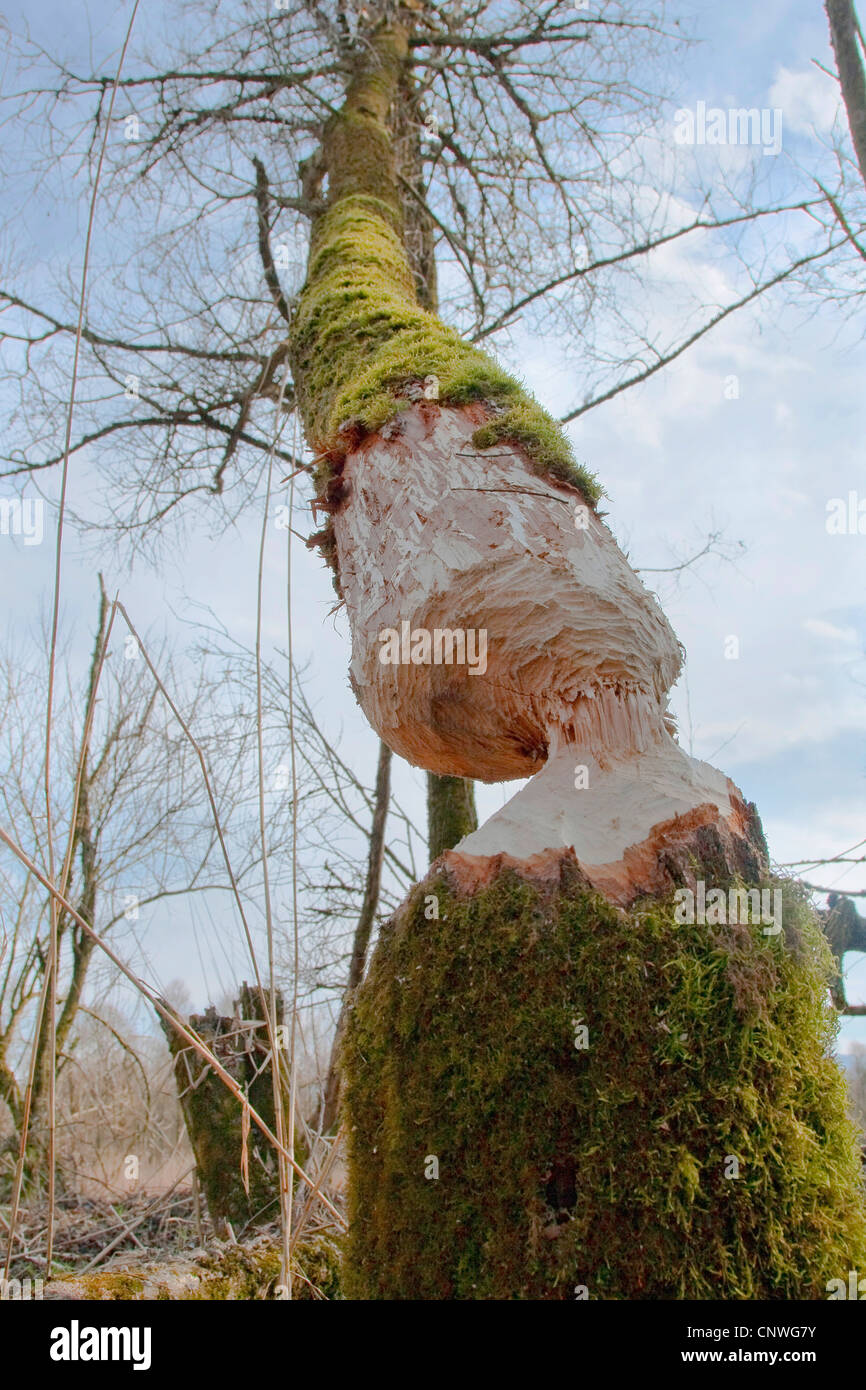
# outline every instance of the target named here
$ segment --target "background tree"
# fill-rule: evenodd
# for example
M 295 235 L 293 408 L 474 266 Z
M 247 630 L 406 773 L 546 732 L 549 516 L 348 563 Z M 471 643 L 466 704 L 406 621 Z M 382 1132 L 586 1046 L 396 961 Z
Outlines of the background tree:
M 218 649 L 209 637 L 184 663 L 164 644 L 150 653 L 167 688 L 182 702 L 197 748 L 177 725 L 135 639 L 116 633 L 107 645 L 110 604 L 102 590 L 93 654 L 85 677 L 76 679 L 74 654 L 68 652 L 68 685 L 57 711 L 56 814 L 60 826 L 70 825 L 80 767 L 80 786 L 73 832 L 71 899 L 78 912 L 104 936 L 139 938 L 156 911 L 186 912 L 197 897 L 215 905 L 230 888 L 211 811 L 200 776 L 199 749 L 212 770 L 221 824 L 230 825 L 235 884 L 252 914 L 258 947 L 260 848 L 257 832 L 256 716 L 252 654 Z M 339 972 L 339 948 L 356 903 L 349 889 L 340 897 L 337 884 L 355 879 L 357 846 L 343 845 L 334 831 L 352 813 L 363 845 L 364 817 L 373 798 L 321 736 L 308 705 L 302 701 L 296 740 L 302 753 L 300 774 L 302 893 L 308 929 L 301 999 L 317 1011 L 333 991 L 328 977 Z M 29 1045 L 47 964 L 48 902 L 31 877 L 7 862 L 3 866 L 4 900 L 0 968 L 0 1096 L 9 1110 L 16 1142 L 23 1115 L 28 1067 L 34 1065 L 32 1139 L 37 1155 L 43 1146 L 49 1039 L 44 1019 L 32 1065 Z M 44 684 L 39 646 L 9 645 L 0 669 L 4 771 L 1 784 L 5 824 L 37 863 L 44 851 L 44 813 L 40 808 L 40 780 L 45 749 L 33 732 L 33 704 Z M 285 760 L 285 690 L 273 678 L 265 699 L 268 809 L 275 892 L 285 892 L 293 823 Z M 60 1074 L 68 1064 L 93 962 L 94 943 L 74 921 L 61 914 L 56 1059 Z M 322 767 L 328 755 L 334 772 L 322 788 Z M 409 884 L 413 869 L 401 865 L 399 883 Z M 396 900 L 388 879 L 384 902 Z
M 853 0 L 826 0 L 825 7 L 829 22 L 831 39 L 836 61 L 838 77 L 857 163 L 862 181 L 866 186 L 866 77 L 864 73 L 863 54 L 864 42 Z

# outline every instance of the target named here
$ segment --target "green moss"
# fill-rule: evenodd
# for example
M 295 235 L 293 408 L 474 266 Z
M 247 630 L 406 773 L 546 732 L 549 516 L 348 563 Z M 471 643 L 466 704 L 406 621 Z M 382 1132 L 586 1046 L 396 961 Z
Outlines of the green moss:
M 264 1242 L 249 1246 L 223 1246 L 217 1251 L 209 1252 L 198 1260 L 201 1276 L 199 1290 L 183 1296 L 201 1301 L 238 1301 L 275 1298 L 280 1293 L 281 1255 L 278 1246 Z M 293 1258 L 293 1299 L 305 1301 L 340 1299 L 342 1249 L 339 1239 L 332 1235 L 319 1234 L 300 1241 Z
M 110 1270 L 101 1272 L 94 1272 L 86 1276 L 70 1276 L 72 1281 L 83 1286 L 86 1290 L 85 1298 L 96 1301 L 112 1300 L 137 1301 L 143 1297 L 145 1282 L 141 1277 L 137 1277 L 122 1270 Z
M 84 1274 L 71 1273 L 52 1281 L 57 1288 L 68 1286 L 76 1298 L 85 1300 L 150 1301 L 244 1301 L 278 1298 L 281 1267 L 281 1251 L 273 1241 L 263 1239 L 253 1244 L 224 1245 L 189 1259 L 180 1258 L 160 1264 L 141 1265 L 134 1271 L 118 1268 Z M 341 1298 L 342 1243 L 332 1234 L 318 1233 L 299 1242 L 294 1257 L 292 1293 L 295 1300 L 337 1300 Z
M 296 394 L 309 442 L 321 459 L 317 482 L 321 494 L 351 445 L 366 432 L 378 430 L 411 402 L 413 386 L 435 375 L 440 403 L 456 405 L 482 400 L 500 417 L 475 435 L 476 448 L 507 438 L 522 445 L 536 471 L 574 484 L 591 503 L 602 495 L 594 476 L 576 461 L 565 433 L 516 380 L 485 353 L 468 344 L 433 313 L 421 307 L 403 241 L 402 199 L 389 120 L 408 50 L 408 32 L 398 19 L 385 22 L 370 38 L 366 64 L 356 71 L 341 109 L 328 121 L 323 138 L 320 167 L 329 179 L 326 209 L 314 220 L 306 281 L 293 318 L 290 347 Z
M 473 443 L 483 449 L 506 437 L 523 445 L 535 470 L 572 483 L 592 502 L 601 495 L 593 475 L 576 462 L 564 431 L 515 379 L 486 354 L 464 342 L 458 334 L 416 303 L 414 282 L 389 203 L 364 194 L 350 194 L 331 207 L 315 228 L 307 282 L 299 300 L 293 324 L 292 351 L 297 391 L 309 441 L 319 454 L 328 455 L 318 481 L 322 485 L 356 431 L 376 431 L 410 403 L 407 388 L 432 375 L 438 379 L 439 402 L 456 405 L 483 400 L 503 413 L 476 433 Z
M 513 441 L 523 446 L 537 472 L 577 485 L 590 501 L 595 502 L 601 497 L 601 490 L 593 476 L 576 464 L 566 439 L 559 425 L 528 396 L 521 394 L 502 414 L 476 431 L 473 436 L 473 444 L 480 449 L 492 448 L 501 440 Z
M 445 871 L 416 889 L 405 912 L 385 929 L 353 1011 L 343 1057 L 350 1142 L 350 1238 L 345 1285 L 348 1297 L 379 1299 L 572 1299 L 583 1285 L 594 1299 L 826 1298 L 826 1281 L 866 1267 L 866 1219 L 854 1128 L 847 1115 L 845 1081 L 830 1054 L 838 1021 L 825 996 L 832 961 L 808 904 L 786 883 L 783 936 L 765 936 L 759 926 L 676 925 L 671 902 L 645 901 L 624 914 L 588 890 L 579 876 L 548 895 L 507 870 L 469 900 L 456 894 Z M 439 1179 L 424 1176 L 431 1156 L 438 1158 Z M 431 893 L 440 916 L 429 921 Z
M 201 1280 L 198 1292 L 184 1296 L 202 1301 L 245 1301 L 278 1296 L 281 1270 L 281 1253 L 277 1246 L 263 1242 L 252 1246 L 225 1246 L 200 1258 Z M 339 1241 L 335 1236 L 319 1234 L 306 1239 L 299 1244 L 294 1255 L 292 1292 L 294 1300 L 334 1300 L 340 1298 L 342 1249 Z
M 201 1271 L 200 1287 L 194 1297 L 201 1301 L 248 1300 L 268 1296 L 280 1279 L 281 1257 L 278 1247 L 264 1245 L 248 1249 L 241 1245 L 222 1247 L 219 1251 L 209 1252 L 197 1261 Z
M 316 1235 L 305 1240 L 298 1250 L 298 1276 L 293 1289 L 294 1299 L 338 1301 L 342 1299 L 342 1277 L 343 1245 L 341 1239 L 333 1235 Z

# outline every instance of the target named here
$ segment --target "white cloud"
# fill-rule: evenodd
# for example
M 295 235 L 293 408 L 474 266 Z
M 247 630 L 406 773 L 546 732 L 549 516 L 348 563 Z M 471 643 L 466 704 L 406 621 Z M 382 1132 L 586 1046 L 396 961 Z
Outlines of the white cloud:
M 840 111 L 840 101 L 837 87 L 834 80 L 815 66 L 796 72 L 781 65 L 769 93 L 770 106 L 781 108 L 783 113 L 783 126 L 798 133 L 812 135 L 825 135 L 830 132 Z
M 857 645 L 859 640 L 856 630 L 852 627 L 841 628 L 825 621 L 820 619 L 806 618 L 803 623 L 803 627 L 814 635 L 845 643 L 847 645 Z

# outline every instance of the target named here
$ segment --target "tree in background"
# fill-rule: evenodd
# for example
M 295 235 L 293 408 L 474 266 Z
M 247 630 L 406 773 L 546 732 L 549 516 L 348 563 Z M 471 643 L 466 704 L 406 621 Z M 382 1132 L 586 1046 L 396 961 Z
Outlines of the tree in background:
M 55 801 L 59 823 L 71 825 L 69 898 L 75 910 L 104 938 L 130 937 L 145 953 L 148 928 L 158 910 L 181 913 L 197 899 L 215 902 L 231 888 L 200 772 L 199 751 L 212 770 L 219 818 L 231 827 L 235 883 L 256 911 L 261 856 L 256 827 L 256 712 L 252 702 L 239 700 L 240 656 L 203 652 L 186 666 L 164 644 L 147 655 L 160 666 L 162 683 L 182 701 L 196 743 L 178 726 L 148 668 L 138 639 L 109 634 L 110 604 L 101 586 L 97 628 L 86 678 L 76 682 L 72 657 L 66 695 L 56 714 L 57 745 Z M 14 863 L 3 868 L 4 897 L 0 943 L 0 1096 L 11 1117 L 10 1151 L 16 1146 L 28 1100 L 28 1072 L 33 1070 L 28 1104 L 32 1113 L 30 1176 L 37 1176 L 44 1154 L 50 1036 L 44 1014 L 32 1056 L 29 1051 L 48 959 L 48 896 Z M 34 709 L 44 686 L 39 650 L 19 644 L 9 646 L 0 665 L 3 751 L 3 821 L 37 863 L 44 852 L 44 813 L 40 801 L 45 748 L 34 731 Z M 94 959 L 95 943 L 69 914 L 61 913 L 58 925 L 59 951 L 56 1062 L 60 1075 L 72 1061 L 78 1020 Z M 326 901 L 337 917 L 346 910 L 329 889 L 326 867 L 312 849 L 320 836 L 332 849 L 332 866 L 340 866 L 326 803 L 313 787 L 308 765 L 322 766 L 321 743 L 312 751 L 314 722 L 300 718 L 297 744 L 310 754 L 300 771 L 299 790 L 311 882 L 302 886 L 320 906 Z M 283 728 L 269 719 L 264 737 L 271 767 L 268 804 L 272 851 L 285 861 L 292 835 L 291 803 L 285 787 Z M 327 964 L 335 943 L 320 931 L 311 943 L 310 983 Z M 346 774 L 331 779 L 336 796 L 346 796 Z M 276 872 L 273 884 L 281 891 L 287 875 Z

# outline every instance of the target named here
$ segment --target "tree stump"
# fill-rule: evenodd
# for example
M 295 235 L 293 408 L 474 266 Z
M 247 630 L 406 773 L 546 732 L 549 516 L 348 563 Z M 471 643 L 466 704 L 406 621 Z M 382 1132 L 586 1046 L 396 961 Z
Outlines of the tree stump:
M 234 1232 L 274 1220 L 280 1193 L 276 1156 L 254 1125 L 244 1138 L 243 1109 L 206 1062 L 163 1020 L 162 1024 L 174 1062 L 174 1072 L 187 1129 L 211 1219 L 221 1234 L 229 1222 Z M 273 1131 L 275 1127 L 273 1087 L 269 1044 L 258 991 L 245 983 L 241 987 L 232 1017 L 220 1016 L 212 1005 L 204 1014 L 191 1016 L 190 1023 L 248 1097 L 250 1103 Z M 278 990 L 276 1003 L 278 1027 L 283 1025 L 284 1003 Z

